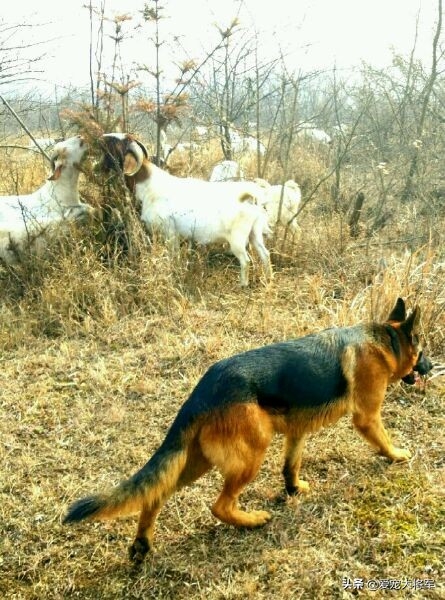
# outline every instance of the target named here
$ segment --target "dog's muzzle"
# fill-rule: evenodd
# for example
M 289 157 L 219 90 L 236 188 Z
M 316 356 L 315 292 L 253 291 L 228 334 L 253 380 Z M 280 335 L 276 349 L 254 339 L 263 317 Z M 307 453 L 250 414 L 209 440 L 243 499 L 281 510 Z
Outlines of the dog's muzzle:
M 416 373 L 420 376 L 425 376 L 433 369 L 433 365 L 431 361 L 428 357 L 424 355 L 423 351 L 419 353 L 417 362 L 413 369 L 409 374 L 402 378 L 402 381 L 406 383 L 411 385 L 415 384 L 418 378 L 416 375 Z

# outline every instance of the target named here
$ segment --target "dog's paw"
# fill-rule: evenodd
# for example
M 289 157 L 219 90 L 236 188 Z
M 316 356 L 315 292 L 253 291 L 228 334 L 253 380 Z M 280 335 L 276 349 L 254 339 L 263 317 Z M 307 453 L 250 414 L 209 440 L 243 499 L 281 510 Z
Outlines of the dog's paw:
M 410 451 L 406 449 L 402 449 L 394 447 L 391 450 L 391 454 L 390 456 L 391 460 L 398 462 L 406 461 L 410 459 L 412 455 Z
M 300 479 L 298 482 L 297 487 L 299 493 L 307 493 L 310 491 L 310 487 L 309 483 L 305 480 Z
M 129 557 L 132 562 L 136 564 L 140 564 L 144 559 L 145 555 L 149 552 L 150 548 L 149 541 L 145 538 L 136 538 L 133 543 L 129 548 Z
M 308 493 L 310 490 L 310 486 L 308 482 L 304 480 L 301 479 L 300 478 L 295 486 L 286 486 L 286 490 L 287 494 L 291 496 L 294 495 L 301 493 Z
M 248 513 L 249 515 L 252 519 L 252 527 L 258 527 L 263 525 L 267 523 L 272 517 L 270 513 L 266 511 L 259 510 L 255 510 Z

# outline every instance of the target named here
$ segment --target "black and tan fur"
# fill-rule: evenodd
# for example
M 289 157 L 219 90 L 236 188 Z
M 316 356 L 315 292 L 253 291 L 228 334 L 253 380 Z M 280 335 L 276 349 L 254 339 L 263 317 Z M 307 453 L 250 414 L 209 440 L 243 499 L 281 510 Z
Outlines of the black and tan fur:
M 212 508 L 213 515 L 227 523 L 241 527 L 257 527 L 267 522 L 272 515 L 262 510 L 246 512 L 238 508 L 238 498 L 243 489 L 257 474 L 274 433 L 284 434 L 286 441 L 283 474 L 287 493 L 307 492 L 309 484 L 300 478 L 300 468 L 305 440 L 308 435 L 350 413 L 355 427 L 379 453 L 394 461 L 410 459 L 410 451 L 393 446 L 381 420 L 381 410 L 388 384 L 405 378 L 408 383 L 414 383 L 413 369 L 424 375 L 432 368 L 430 361 L 423 355 L 417 338 L 420 310 L 416 307 L 407 319 L 403 300 L 399 298 L 386 322 L 328 329 L 311 335 L 251 350 L 220 361 L 209 368 L 179 411 L 162 444 L 146 464 L 137 473 L 110 491 L 78 500 L 70 508 L 63 522 L 68 523 L 87 519 L 104 519 L 140 513 L 136 537 L 130 549 L 130 558 L 139 562 L 150 549 L 156 517 L 166 501 L 176 490 L 192 483 L 215 465 L 224 477 L 223 489 Z

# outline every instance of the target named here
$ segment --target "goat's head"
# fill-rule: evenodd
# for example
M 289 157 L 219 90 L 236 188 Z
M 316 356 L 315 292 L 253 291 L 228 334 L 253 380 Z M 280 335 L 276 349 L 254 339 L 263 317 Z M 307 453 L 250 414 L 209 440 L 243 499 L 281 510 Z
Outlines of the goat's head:
M 59 178 L 65 168 L 74 168 L 80 171 L 80 165 L 87 151 L 88 147 L 83 137 L 78 135 L 59 142 L 55 145 L 51 154 L 51 162 L 53 173 L 48 179 L 53 182 Z
M 148 152 L 144 144 L 135 138 L 131 134 L 123 133 L 109 133 L 103 135 L 100 139 L 100 143 L 103 154 L 102 162 L 100 166 L 101 170 L 106 172 L 113 171 L 120 172 L 129 177 L 136 175 L 140 170 L 145 159 L 149 157 Z

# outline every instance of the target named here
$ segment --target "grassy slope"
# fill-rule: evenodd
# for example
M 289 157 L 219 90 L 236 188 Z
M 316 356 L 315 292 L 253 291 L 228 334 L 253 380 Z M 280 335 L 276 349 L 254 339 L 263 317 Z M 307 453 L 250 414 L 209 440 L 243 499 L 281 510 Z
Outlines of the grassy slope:
M 422 305 L 424 326 L 434 360 L 443 363 L 443 246 L 427 246 L 408 256 L 346 239 L 339 220 L 308 215 L 301 218 L 302 237 L 274 255 L 275 279 L 265 287 L 255 267 L 250 290 L 238 289 L 238 265 L 220 252 L 184 251 L 178 263 L 171 262 L 163 247 L 156 245 L 136 264 L 116 264 L 108 269 L 80 242 L 63 257 L 40 263 L 32 285 L 15 283 L 30 270 L 18 270 L 14 279 L 4 274 L 2 283 L 10 288 L 1 308 L 0 371 L 0 464 L 0 596 L 7 598 L 206 598 L 347 598 L 353 595 L 342 587 L 342 578 L 433 579 L 443 583 L 444 505 L 443 376 L 433 380 L 424 393 L 417 388 L 393 385 L 384 408 L 384 420 L 398 443 L 411 449 L 414 458 L 406 465 L 392 465 L 379 457 L 356 435 L 347 419 L 309 439 L 302 471 L 312 487 L 309 496 L 281 501 L 281 439 L 274 440 L 260 474 L 241 499 L 250 508 L 268 507 L 275 518 L 263 529 L 243 532 L 215 521 L 209 510 L 222 482 L 214 471 L 171 499 L 159 517 L 155 551 L 137 571 L 127 561 L 126 549 L 135 532 L 135 519 L 66 528 L 59 523 L 68 503 L 82 495 L 112 485 L 138 468 L 157 447 L 176 411 L 204 370 L 215 360 L 239 351 L 334 325 L 344 325 L 384 315 L 398 294 Z M 440 598 L 443 589 L 404 592 L 411 598 Z M 387 267 L 384 272 L 375 272 L 384 251 Z M 362 597 L 379 598 L 387 593 L 364 591 Z

